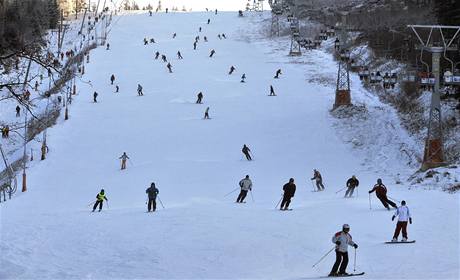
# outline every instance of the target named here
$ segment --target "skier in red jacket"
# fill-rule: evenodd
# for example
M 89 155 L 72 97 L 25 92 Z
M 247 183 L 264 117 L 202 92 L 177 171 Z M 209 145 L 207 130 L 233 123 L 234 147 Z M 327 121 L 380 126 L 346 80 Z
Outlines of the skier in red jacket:
M 390 205 L 394 208 L 397 208 L 397 205 L 392 201 L 387 198 L 387 189 L 385 185 L 383 184 L 381 179 L 378 179 L 376 184 L 373 189 L 369 191 L 369 194 L 375 191 L 376 193 L 377 198 L 380 200 L 384 207 L 390 210 L 389 204 Z

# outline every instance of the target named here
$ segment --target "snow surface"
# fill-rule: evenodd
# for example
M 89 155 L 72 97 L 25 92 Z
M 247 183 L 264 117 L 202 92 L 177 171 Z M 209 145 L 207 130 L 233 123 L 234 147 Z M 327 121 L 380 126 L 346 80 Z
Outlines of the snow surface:
M 92 52 L 85 79 L 92 82 L 78 84 L 79 93 L 70 110 L 70 121 L 62 122 L 48 130 L 48 159 L 28 169 L 29 191 L 1 205 L 0 279 L 225 279 L 313 279 L 329 273 L 335 257 L 330 255 L 314 269 L 312 265 L 332 247 L 331 238 L 344 222 L 350 224 L 352 237 L 359 245 L 356 270 L 367 272 L 361 279 L 459 279 L 459 197 L 436 190 L 428 191 L 394 184 L 394 175 L 409 168 L 399 157 L 400 147 L 394 142 L 410 140 L 400 126 L 386 126 L 378 119 L 379 133 L 396 135 L 373 142 L 358 133 L 357 140 L 374 145 L 372 151 L 362 150 L 343 140 L 347 130 L 330 112 L 334 96 L 334 85 L 310 79 L 312 75 L 334 79 L 337 63 L 324 51 L 311 51 L 296 59 L 286 56 L 290 41 L 286 37 L 270 40 L 258 33 L 269 14 L 249 14 L 243 19 L 233 13 L 180 13 L 121 16 L 111 32 L 110 51 L 100 48 Z M 409 226 L 409 238 L 418 240 L 416 244 L 397 246 L 382 244 L 391 239 L 394 228 L 390 213 L 372 196 L 372 211 L 367 193 L 379 176 L 386 183 L 390 196 L 408 202 L 415 223 Z M 277 211 L 273 208 L 280 198 L 282 185 L 291 177 L 296 178 L 297 190 L 290 213 Z M 247 173 L 253 178 L 255 203 L 249 195 L 246 204 L 234 204 L 236 193 L 224 198 Z M 166 209 L 147 214 L 145 189 L 155 181 Z M 359 196 L 343 200 L 343 192 L 335 194 L 354 173 L 360 181 Z M 101 187 L 105 189 L 110 204 L 100 213 L 91 214 L 89 205 Z M 369 95 L 355 82 L 353 99 L 370 105 L 387 107 Z M 327 190 L 320 193 L 312 192 L 311 178 L 313 168 L 321 170 Z M 172 65 L 174 73 L 168 74 L 165 63 L 152 59 L 156 50 L 166 54 Z M 247 143 L 256 157 L 253 162 L 244 161 L 240 149 Z M 130 157 L 127 170 L 120 172 L 118 158 L 125 150 Z M 209 43 L 200 42 L 195 52 L 192 44 L 196 35 L 208 37 Z M 113 72 L 121 93 L 116 93 L 108 80 Z M 204 105 L 193 104 L 199 90 L 204 93 Z M 157 43 L 143 46 L 143 37 L 154 37 Z M 138 82 L 143 85 L 145 96 L 138 97 L 136 91 Z M 284 70 L 280 80 L 274 80 L 273 76 L 278 67 Z M 211 120 L 201 120 L 207 105 L 210 109 Z M 350 250 L 349 272 L 353 272 L 353 250 Z M 279 96 L 268 97 L 270 83 Z M 92 102 L 93 91 L 99 92 L 98 104 Z M 238 70 L 232 75 L 227 75 L 231 64 Z M 178 61 L 175 54 L 179 49 L 185 59 Z M 218 33 L 225 33 L 229 39 L 218 40 Z M 248 77 L 245 84 L 239 82 L 243 72 Z M 217 50 L 213 59 L 208 57 L 211 49 Z M 388 117 L 393 121 L 398 118 L 390 112 Z

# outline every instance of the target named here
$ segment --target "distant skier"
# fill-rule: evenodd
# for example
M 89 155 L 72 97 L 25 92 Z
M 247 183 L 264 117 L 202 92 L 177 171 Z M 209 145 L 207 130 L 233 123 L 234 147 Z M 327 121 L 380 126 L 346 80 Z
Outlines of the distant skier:
M 19 105 L 17 105 L 15 109 L 16 113 L 16 117 L 20 117 L 20 115 L 21 109 Z
M 148 45 L 148 41 L 147 38 L 144 38 L 144 45 Z
M 108 201 L 107 196 L 106 198 L 104 189 L 101 189 L 100 193 L 98 193 L 96 197 L 96 201 L 93 207 L 92 213 L 93 212 L 94 212 L 99 205 L 99 212 L 101 212 L 103 205 L 103 200 Z
M 155 59 L 157 60 L 159 58 L 160 54 L 158 51 L 155 53 Z
M 215 9 L 215 15 L 217 15 L 218 11 L 219 10 Z
M 127 152 L 123 152 L 122 156 L 118 159 L 121 159 L 121 170 L 127 169 L 126 168 L 126 163 L 129 158 L 126 153 Z
M 230 70 L 228 74 L 230 75 L 237 69 L 233 66 L 231 66 Z
M 240 80 L 241 83 L 245 83 L 246 76 L 244 72 L 241 78 L 241 82 Z
M 285 210 L 289 210 L 289 206 L 291 202 L 292 197 L 294 197 L 296 189 L 296 185 L 294 183 L 294 179 L 292 178 L 290 178 L 288 183 L 286 183 L 283 187 L 284 195 L 283 193 L 283 198 L 281 203 L 280 210 L 284 211 Z
M 113 73 L 110 78 L 111 84 L 112 86 L 115 80 L 115 77 Z
M 114 92 L 118 93 L 119 91 L 119 86 L 117 84 L 115 88 L 116 88 L 116 91 Z
M 173 73 L 172 69 L 172 65 L 168 62 L 167 66 L 169 73 Z
M 272 85 L 270 85 L 270 91 L 269 96 L 276 96 L 274 89 Z
M 219 34 L 218 33 L 218 38 L 221 39 L 222 39 L 221 35 Z
M 252 158 L 250 154 L 251 151 L 246 145 L 245 143 L 242 149 L 243 154 L 245 155 L 247 160 L 250 161 L 252 161 Z
M 168 62 L 167 61 L 167 59 L 166 55 L 162 55 L 161 58 L 164 63 Z
M 202 32 L 202 28 L 200 26 L 199 28 L 199 32 Z
M 208 19 L 207 22 L 208 26 L 210 23 L 210 19 Z
M 196 50 L 197 46 L 197 42 L 196 40 L 193 44 L 193 49 Z
M 99 102 L 97 101 L 98 93 L 95 91 L 93 94 L 93 99 L 94 103 L 95 103 Z
M 197 96 L 197 99 L 196 104 L 202 104 L 203 95 L 202 92 L 199 92 Z
M 278 79 L 280 77 L 278 76 L 282 74 L 281 69 L 278 69 L 276 72 L 275 76 L 273 77 L 276 79 Z
M 205 111 L 204 119 L 210 119 L 209 114 L 209 109 L 211 108 L 207 107 Z
M 352 236 L 349 234 L 350 228 L 349 224 L 344 224 L 341 231 L 336 233 L 332 238 L 332 243 L 336 244 L 336 250 L 335 248 L 336 256 L 336 260 L 329 275 L 331 277 L 341 276 L 345 276 L 350 275 L 346 271 L 347 266 L 349 258 L 348 257 L 348 246 L 353 246 L 356 250 L 359 246 L 352 240 Z
M 150 9 L 149 11 L 149 16 L 152 16 L 153 14 L 153 13 Z
M 111 44 L 107 43 L 106 48 L 106 50 L 110 50 L 110 45 Z
M 139 83 L 137 89 L 138 96 L 143 96 L 144 95 L 143 92 L 143 88 Z
M 205 38 L 203 38 L 205 42 L 208 42 L 208 40 L 206 36 L 203 37 Z
M 178 59 L 183 59 L 183 58 L 180 51 L 177 52 Z
M 151 38 L 150 41 L 150 43 L 155 43 L 155 42 L 154 38 Z
M 223 32 L 222 37 L 222 38 L 227 39 L 225 34 Z
M 375 191 L 376 193 L 377 198 L 378 198 L 386 209 L 390 210 L 389 204 L 390 205 L 394 208 L 397 208 L 397 205 L 392 201 L 387 198 L 387 189 L 385 185 L 383 184 L 381 179 L 378 179 L 376 185 L 374 185 L 373 189 L 369 191 L 369 194 Z
M 177 34 L 175 32 L 173 35 L 173 39 L 176 38 Z
M 393 242 L 397 242 L 398 240 L 399 235 L 402 229 L 402 236 L 403 234 L 402 242 L 406 242 L 408 238 L 407 231 L 407 226 L 408 220 L 410 224 L 412 224 L 412 220 L 411 215 L 409 209 L 406 205 L 406 204 L 405 200 L 401 201 L 401 206 L 397 208 L 396 213 L 392 216 L 392 220 L 393 222 L 396 216 L 398 217 L 398 221 L 396 227 L 392 241 Z
M 152 213 L 156 211 L 156 200 L 158 193 L 159 195 L 159 191 L 156 187 L 154 182 L 152 182 L 150 187 L 146 189 L 146 193 L 148 194 L 148 211 L 149 213 L 152 209 Z
M 236 203 L 243 203 L 245 198 L 246 198 L 248 191 L 252 191 L 252 182 L 249 177 L 249 175 L 245 175 L 247 176 L 239 182 L 239 185 L 241 189 L 239 196 L 238 195 Z
M 316 186 L 318 191 L 321 191 L 325 189 L 323 184 L 322 181 L 322 176 L 318 170 L 314 169 L 314 173 L 313 178 L 310 179 L 316 181 Z
M 353 193 L 355 188 L 359 186 L 359 181 L 354 175 L 346 182 L 347 190 L 344 197 L 352 197 Z
M 212 58 L 215 53 L 215 51 L 213 48 L 210 53 L 209 57 Z

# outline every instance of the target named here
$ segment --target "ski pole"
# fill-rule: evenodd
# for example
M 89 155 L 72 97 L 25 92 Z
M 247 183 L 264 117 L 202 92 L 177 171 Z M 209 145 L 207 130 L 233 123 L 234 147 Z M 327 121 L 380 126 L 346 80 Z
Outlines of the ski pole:
M 229 193 L 228 193 L 225 195 L 223 196 L 226 197 L 238 190 L 238 187 L 236 188 Z
M 275 208 L 276 210 L 278 206 L 281 202 L 283 198 L 283 195 L 281 195 L 281 197 L 278 203 L 276 204 Z
M 252 192 L 252 190 L 250 190 L 250 192 L 253 204 L 255 202 L 254 199 Z
M 312 266 L 312 268 L 319 264 L 324 258 L 332 252 L 335 248 L 335 246 L 329 250 L 321 259 Z
M 369 202 L 370 210 L 372 210 L 371 201 L 371 195 L 369 192 Z
M 165 209 L 165 208 L 159 196 L 158 195 L 158 199 L 163 209 Z
M 96 202 L 94 201 L 89 204 L 86 206 L 88 207 L 94 204 Z
M 354 254 L 354 272 L 356 272 L 356 253 L 357 251 L 355 247 Z
M 336 192 L 336 194 L 346 189 L 347 187 L 347 186 L 343 188 Z
M 389 196 L 387 196 L 388 198 L 396 201 L 400 203 L 401 201 L 393 198 Z

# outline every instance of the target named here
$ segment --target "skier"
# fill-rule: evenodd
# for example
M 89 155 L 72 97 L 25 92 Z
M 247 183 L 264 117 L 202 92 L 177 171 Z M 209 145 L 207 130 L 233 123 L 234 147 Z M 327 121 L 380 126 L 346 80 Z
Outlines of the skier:
M 144 38 L 144 45 L 148 45 L 148 41 L 147 38 Z
M 245 83 L 246 76 L 244 72 L 241 78 L 241 82 L 240 80 L 241 83 Z
M 107 43 L 106 48 L 106 50 L 109 50 L 110 49 L 110 45 L 111 44 Z
M 158 51 L 155 53 L 155 59 L 157 60 L 159 58 L 160 54 Z
M 278 79 L 280 77 L 278 76 L 282 74 L 281 69 L 278 69 L 276 72 L 275 76 L 273 77 L 276 79 Z
M 206 36 L 203 37 L 205 38 L 203 38 L 205 42 L 208 42 L 208 40 Z
M 21 109 L 19 105 L 17 105 L 15 111 L 16 109 L 16 117 L 20 117 L 20 113 Z
M 274 89 L 272 85 L 270 85 L 270 92 L 269 96 L 276 96 Z
M 237 69 L 233 66 L 231 66 L 230 70 L 228 74 L 230 75 Z
M 207 107 L 205 111 L 204 119 L 210 119 L 209 114 L 209 109 L 211 108 Z
M 369 191 L 369 194 L 375 191 L 376 193 L 377 198 L 379 199 L 385 208 L 387 208 L 387 210 L 390 210 L 389 204 L 390 205 L 394 208 L 397 208 L 397 205 L 392 201 L 387 198 L 387 189 L 385 185 L 383 184 L 381 179 L 379 179 L 378 178 L 377 183 L 373 188 L 373 189 Z
M 311 177 L 311 180 L 315 180 L 316 182 L 316 186 L 318 191 L 320 191 L 324 190 L 324 186 L 322 182 L 322 177 L 319 171 L 315 169 L 314 170 L 314 175 L 312 179 Z
M 126 153 L 125 151 L 119 159 L 121 159 L 121 170 L 127 169 L 126 168 L 126 162 L 128 158 L 129 160 L 129 158 Z
M 119 91 L 119 87 L 120 86 L 116 85 L 116 93 L 120 92 Z
M 251 151 L 246 145 L 245 143 L 242 149 L 243 154 L 244 154 L 249 162 L 250 160 L 251 162 L 252 158 L 250 154 Z
M 107 196 L 106 198 L 104 189 L 101 189 L 100 193 L 98 193 L 96 197 L 96 201 L 93 207 L 92 213 L 93 212 L 96 210 L 97 206 L 99 206 L 99 212 L 101 212 L 103 205 L 103 200 L 108 201 Z
M 154 38 L 151 38 L 150 41 L 150 43 L 155 43 L 155 42 Z
M 183 59 L 183 58 L 180 51 L 177 52 L 178 59 Z
M 138 96 L 143 96 L 144 95 L 143 92 L 143 88 L 139 83 L 137 89 Z
M 336 256 L 336 260 L 329 275 L 330 277 L 337 276 L 347 276 L 349 275 L 346 270 L 348 263 L 348 246 L 353 246 L 356 250 L 358 247 L 358 245 L 352 241 L 352 237 L 349 233 L 351 227 L 347 224 L 343 224 L 342 231 L 336 233 L 332 238 L 332 243 L 336 243 L 336 250 L 335 248 Z
M 112 86 L 115 80 L 115 77 L 113 73 L 110 78 L 111 84 Z
M 176 38 L 177 34 L 175 32 L 173 35 L 173 39 Z
M 172 66 L 168 61 L 167 67 L 169 71 L 169 73 L 173 73 L 172 70 Z
M 224 34 L 222 34 L 222 36 L 225 40 L 226 39 L 226 35 Z
M 35 86 L 34 87 L 35 91 L 38 91 L 39 84 L 38 81 L 35 81 Z
M 401 206 L 397 208 L 396 212 L 392 217 L 392 221 L 394 221 L 395 217 L 398 216 L 398 220 L 394 234 L 392 241 L 393 242 L 397 242 L 398 240 L 399 234 L 402 229 L 402 236 L 403 234 L 402 242 L 407 242 L 408 237 L 407 234 L 407 226 L 408 220 L 410 224 L 412 224 L 412 220 L 409 209 L 406 205 L 406 204 L 405 200 L 401 201 Z
M 201 26 L 200 28 L 199 26 L 199 32 L 203 31 L 202 30 Z
M 202 104 L 202 100 L 203 96 L 202 92 L 199 92 L 197 96 L 197 99 L 196 104 Z
M 213 48 L 210 53 L 210 56 L 208 57 L 212 58 L 215 53 L 215 51 Z
M 95 91 L 93 94 L 93 99 L 94 103 L 97 103 L 97 99 L 98 93 Z
M 215 9 L 215 15 L 217 15 L 218 11 L 219 10 Z
M 152 16 L 153 14 L 153 13 L 150 9 L 149 11 L 149 16 Z
M 218 33 L 218 38 L 221 39 L 222 39 L 221 35 L 219 34 Z
M 163 62 L 166 63 L 167 62 L 167 58 L 166 55 L 162 55 L 161 57 Z
M 283 199 L 280 208 L 280 210 L 284 211 L 285 210 L 289 210 L 289 206 L 291 202 L 292 196 L 293 198 L 296 190 L 296 186 L 294 183 L 294 179 L 292 178 L 290 178 L 288 183 L 286 183 L 283 187 L 284 194 L 283 195 Z
M 241 191 L 238 197 L 236 203 L 244 203 L 244 200 L 247 195 L 248 191 L 252 191 L 252 182 L 249 177 L 249 175 L 245 175 L 247 176 L 239 182 L 239 185 L 241 189 Z
M 152 182 L 150 187 L 146 189 L 146 193 L 148 194 L 148 211 L 149 213 L 152 209 L 152 213 L 156 211 L 156 200 L 158 193 L 159 195 L 159 191 L 156 187 L 154 182 Z
M 208 26 L 210 23 L 210 19 L 208 19 L 207 22 Z
M 354 174 L 350 179 L 347 180 L 346 185 L 348 189 L 347 190 L 344 197 L 351 197 L 353 194 L 355 188 L 359 186 L 359 182 L 357 178 L 356 178 Z
M 195 51 L 197 47 L 197 42 L 196 40 L 193 44 L 193 47 Z

